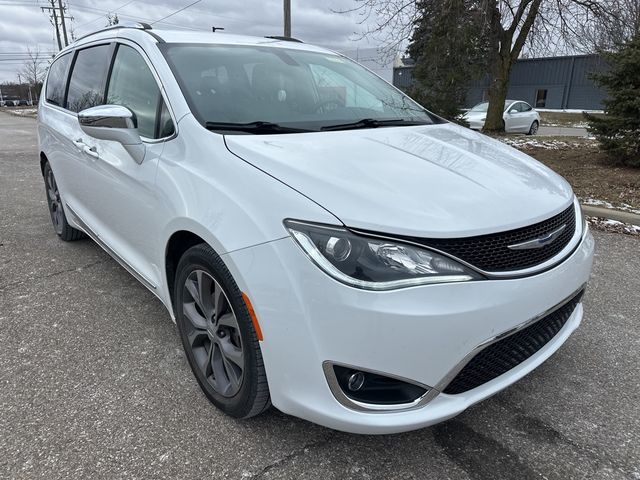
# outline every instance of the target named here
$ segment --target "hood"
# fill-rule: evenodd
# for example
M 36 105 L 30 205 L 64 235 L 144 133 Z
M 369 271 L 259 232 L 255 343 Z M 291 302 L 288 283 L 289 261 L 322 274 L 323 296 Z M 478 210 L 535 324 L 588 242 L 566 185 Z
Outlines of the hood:
M 573 194 L 567 182 L 549 169 L 526 155 L 489 137 L 452 124 L 433 125 L 280 135 L 231 135 L 224 138 L 231 152 L 293 188 L 328 210 L 349 227 L 400 235 L 440 238 L 478 235 L 525 226 L 546 219 L 571 205 Z
M 475 112 L 467 111 L 463 116 L 463 118 L 475 118 L 473 119 L 480 118 L 485 118 L 487 114 L 487 112 Z

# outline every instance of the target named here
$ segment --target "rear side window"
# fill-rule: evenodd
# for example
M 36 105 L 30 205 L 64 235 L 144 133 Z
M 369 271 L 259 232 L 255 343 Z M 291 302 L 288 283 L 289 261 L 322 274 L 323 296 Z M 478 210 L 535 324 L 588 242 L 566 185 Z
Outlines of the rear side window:
M 99 45 L 101 46 L 91 47 L 78 51 L 71 76 L 67 98 L 67 108 L 74 112 L 78 112 L 87 108 L 103 104 L 104 96 L 104 91 L 109 63 L 111 49 L 111 45 Z
M 62 106 L 64 101 L 64 96 L 66 85 L 67 74 L 68 68 L 72 58 L 72 54 L 65 54 L 54 61 L 50 68 L 47 80 L 46 93 L 46 100 L 52 104 Z
M 159 138 L 166 135 L 167 130 L 172 134 L 173 126 L 170 118 L 167 114 L 157 82 L 143 58 L 135 49 L 126 45 L 119 45 L 114 62 L 108 86 L 107 103 L 125 106 L 135 114 L 138 130 L 140 135 L 147 138 Z M 155 127 L 159 122 L 160 126 L 158 132 Z

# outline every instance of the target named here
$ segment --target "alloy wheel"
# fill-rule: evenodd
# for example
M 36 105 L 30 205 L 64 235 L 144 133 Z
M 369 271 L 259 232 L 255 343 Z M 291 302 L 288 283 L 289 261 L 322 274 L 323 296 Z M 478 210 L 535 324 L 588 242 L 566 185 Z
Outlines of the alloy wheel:
M 58 235 L 61 235 L 64 227 L 64 215 L 61 198 L 55 178 L 52 170 L 48 169 L 46 180 L 46 184 L 47 196 L 51 218 L 55 230 Z
M 538 122 L 536 121 L 535 120 L 531 126 L 530 131 L 530 135 L 534 135 L 537 133 L 538 129 Z
M 204 270 L 195 270 L 189 274 L 183 288 L 182 310 L 186 321 L 188 346 L 199 369 L 206 381 L 216 392 L 225 397 L 231 397 L 237 394 L 241 387 L 244 375 L 244 353 L 237 319 L 226 294 L 216 280 Z

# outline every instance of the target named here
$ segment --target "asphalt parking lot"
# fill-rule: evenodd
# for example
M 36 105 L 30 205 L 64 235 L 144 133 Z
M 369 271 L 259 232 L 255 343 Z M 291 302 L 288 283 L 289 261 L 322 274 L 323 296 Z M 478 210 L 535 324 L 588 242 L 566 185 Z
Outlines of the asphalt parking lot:
M 550 360 L 514 386 L 445 423 L 415 432 L 388 436 L 358 436 L 332 431 L 272 410 L 257 418 L 238 422 L 216 411 L 201 393 L 186 363 L 176 329 L 160 302 L 90 240 L 67 244 L 58 240 L 50 224 L 38 162 L 35 120 L 0 114 L 0 478 L 159 478 L 362 479 L 640 479 L 640 240 L 634 237 L 596 232 L 597 248 L 596 264 L 585 302 L 586 317 L 582 326 Z

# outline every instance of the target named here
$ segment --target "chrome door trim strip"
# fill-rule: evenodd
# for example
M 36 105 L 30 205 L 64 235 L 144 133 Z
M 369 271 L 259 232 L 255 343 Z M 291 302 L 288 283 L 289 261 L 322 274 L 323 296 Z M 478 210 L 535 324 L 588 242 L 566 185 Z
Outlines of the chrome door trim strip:
M 75 221 L 86 234 L 106 252 L 142 284 L 156 294 L 157 286 L 140 273 L 133 267 L 102 241 L 99 237 L 81 218 L 69 205 L 69 204 L 65 202 L 66 209 L 71 213 Z

